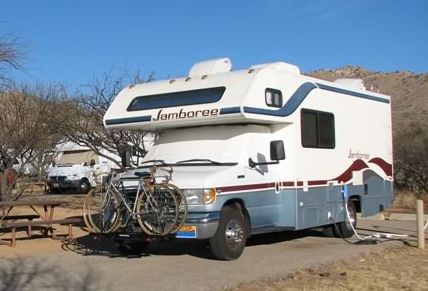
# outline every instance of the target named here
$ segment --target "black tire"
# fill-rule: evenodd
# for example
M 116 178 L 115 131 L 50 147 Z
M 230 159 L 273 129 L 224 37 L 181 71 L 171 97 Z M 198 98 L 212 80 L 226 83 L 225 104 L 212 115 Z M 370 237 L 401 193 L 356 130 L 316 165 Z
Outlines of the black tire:
M 88 180 L 86 179 L 82 179 L 80 180 L 79 189 L 79 193 L 83 194 L 87 194 L 91 189 L 91 186 Z
M 354 232 L 351 226 L 351 222 L 349 220 L 347 216 L 346 217 L 345 221 L 337 223 L 335 228 L 334 226 L 334 233 L 336 237 L 340 237 L 347 238 L 354 236 Z M 357 219 L 357 214 L 355 204 L 352 200 L 348 200 L 347 205 L 347 206 L 352 223 L 352 224 L 354 228 L 356 227 Z
M 333 224 L 325 226 L 324 226 L 322 230 L 322 235 L 325 237 L 336 237 L 334 229 L 335 227 L 335 225 Z
M 247 227 L 246 227 L 244 215 L 238 207 L 226 206 L 221 211 L 219 224 L 216 233 L 210 240 L 211 251 L 214 257 L 220 260 L 233 260 L 239 258 L 243 252 L 246 244 L 247 234 Z

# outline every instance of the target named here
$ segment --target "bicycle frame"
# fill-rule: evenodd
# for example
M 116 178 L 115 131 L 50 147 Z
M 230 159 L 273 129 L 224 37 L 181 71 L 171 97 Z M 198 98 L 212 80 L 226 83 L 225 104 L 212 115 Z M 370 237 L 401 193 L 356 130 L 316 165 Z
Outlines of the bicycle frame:
M 138 179 L 138 184 L 135 198 L 131 210 L 131 206 L 128 203 L 124 196 L 126 196 L 117 188 L 119 188 L 115 183 L 124 185 L 122 180 L 118 179 L 115 180 L 116 174 L 113 175 L 109 184 L 106 190 L 106 193 L 114 192 L 114 195 L 119 197 L 126 209 L 129 215 L 124 223 L 121 223 L 122 226 L 126 226 L 129 222 L 130 219 L 135 220 L 137 215 L 137 203 L 139 196 L 143 194 L 147 194 L 146 188 L 147 188 L 154 184 L 160 184 L 167 183 L 171 180 L 171 176 L 173 171 L 171 167 L 169 170 L 161 169 L 169 173 L 165 175 L 155 175 L 157 168 L 153 166 L 150 170 L 150 177 L 142 177 Z M 164 178 L 165 180 L 161 183 L 157 183 L 155 179 Z M 150 199 L 151 206 L 157 207 L 157 205 L 153 205 L 153 202 L 157 202 Z M 110 200 L 109 196 L 107 200 Z M 108 190 L 113 189 L 113 191 Z

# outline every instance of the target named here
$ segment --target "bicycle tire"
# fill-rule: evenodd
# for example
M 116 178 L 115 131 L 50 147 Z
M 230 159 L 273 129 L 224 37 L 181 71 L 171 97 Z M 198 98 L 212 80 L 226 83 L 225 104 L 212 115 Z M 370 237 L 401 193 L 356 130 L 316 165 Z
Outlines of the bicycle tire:
M 96 232 L 91 223 L 90 222 L 89 218 L 90 214 L 89 203 L 90 196 L 92 195 L 91 191 L 95 191 L 95 189 L 93 189 L 85 195 L 85 197 L 83 205 L 83 219 L 86 226 L 89 232 L 93 233 Z
M 178 207 L 176 195 L 167 187 L 161 184 L 154 184 L 147 189 L 143 189 L 143 191 L 139 197 L 137 203 L 137 220 L 142 230 L 148 235 L 154 235 L 163 236 L 171 233 L 177 222 L 179 205 Z
M 120 225 L 120 219 L 121 211 L 116 199 L 112 188 L 99 187 L 101 188 L 96 188 L 89 192 L 85 200 L 84 207 L 84 220 L 90 230 L 95 233 L 110 233 L 115 231 L 119 229 Z
M 164 186 L 168 188 L 175 194 L 177 199 L 177 203 L 179 206 L 178 216 L 176 224 L 172 230 L 171 229 L 171 233 L 176 233 L 184 224 L 187 218 L 188 213 L 187 200 L 185 196 L 181 190 L 176 186 L 174 184 L 166 183 L 165 182 Z

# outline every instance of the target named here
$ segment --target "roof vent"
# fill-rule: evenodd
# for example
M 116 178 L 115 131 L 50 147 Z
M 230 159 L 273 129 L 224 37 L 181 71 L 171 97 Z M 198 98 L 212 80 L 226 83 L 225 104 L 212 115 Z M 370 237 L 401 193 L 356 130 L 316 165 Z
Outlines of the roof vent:
M 274 63 L 259 64 L 253 65 L 249 68 L 252 69 L 272 68 L 277 70 L 289 72 L 295 74 L 300 75 L 300 68 L 295 65 L 283 62 L 276 62 Z
M 223 58 L 219 59 L 209 60 L 197 63 L 192 66 L 189 72 L 189 77 L 208 75 L 222 73 L 231 71 L 232 66 L 231 62 L 229 58 Z
M 361 90 L 366 90 L 364 83 L 362 79 L 348 78 L 341 78 L 343 79 L 338 79 L 333 82 L 336 83 L 343 85 Z

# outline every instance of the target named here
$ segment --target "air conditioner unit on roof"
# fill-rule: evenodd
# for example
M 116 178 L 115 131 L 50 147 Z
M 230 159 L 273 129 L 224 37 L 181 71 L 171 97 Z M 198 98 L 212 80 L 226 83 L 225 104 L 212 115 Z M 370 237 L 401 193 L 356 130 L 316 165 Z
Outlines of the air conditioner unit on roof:
M 192 66 L 189 72 L 189 77 L 194 77 L 198 76 L 209 75 L 227 72 L 231 71 L 232 66 L 231 62 L 229 58 L 223 58 L 219 59 L 209 60 L 197 63 Z

